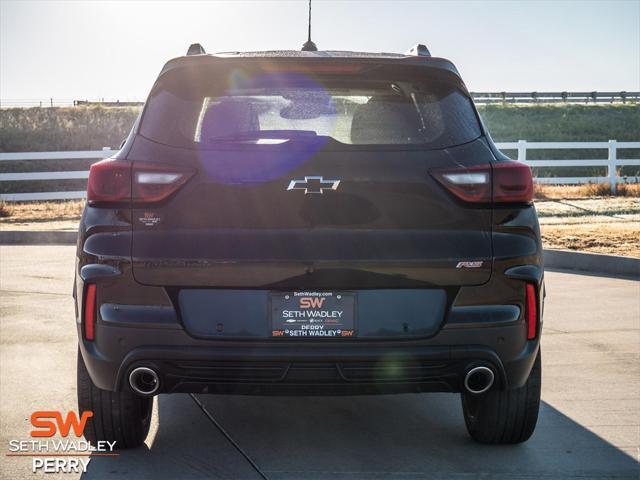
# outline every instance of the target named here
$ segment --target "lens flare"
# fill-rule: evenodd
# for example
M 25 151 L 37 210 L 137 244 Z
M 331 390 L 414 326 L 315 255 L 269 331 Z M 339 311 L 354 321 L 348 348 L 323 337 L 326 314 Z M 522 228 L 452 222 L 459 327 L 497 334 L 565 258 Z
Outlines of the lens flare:
M 251 77 L 242 70 L 233 70 L 229 76 L 229 89 L 222 95 L 208 102 L 201 117 L 199 152 L 202 163 L 211 178 L 220 183 L 235 184 L 252 184 L 274 180 L 284 175 L 310 159 L 328 140 L 328 136 L 316 135 L 316 130 L 332 131 L 336 120 L 336 108 L 334 100 L 321 84 L 306 75 L 290 72 L 269 72 Z

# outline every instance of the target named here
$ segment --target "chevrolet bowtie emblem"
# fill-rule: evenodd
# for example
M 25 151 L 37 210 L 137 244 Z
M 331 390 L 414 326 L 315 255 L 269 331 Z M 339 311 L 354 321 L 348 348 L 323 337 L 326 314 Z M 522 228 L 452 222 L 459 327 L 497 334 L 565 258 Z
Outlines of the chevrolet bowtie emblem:
M 322 176 L 305 176 L 304 180 L 291 180 L 286 190 L 304 190 L 304 194 L 323 194 L 323 190 L 336 190 L 341 180 L 324 180 Z

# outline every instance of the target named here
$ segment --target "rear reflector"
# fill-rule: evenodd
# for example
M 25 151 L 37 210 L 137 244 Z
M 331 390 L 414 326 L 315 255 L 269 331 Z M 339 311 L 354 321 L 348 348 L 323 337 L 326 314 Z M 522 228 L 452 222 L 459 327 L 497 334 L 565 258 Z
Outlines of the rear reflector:
M 527 339 L 532 340 L 536 338 L 538 329 L 538 321 L 537 306 L 536 289 L 534 284 L 526 284 L 526 305 L 525 310 L 527 329 Z
M 103 160 L 92 165 L 90 170 L 87 195 L 88 203 L 93 206 L 121 204 L 143 204 L 162 201 L 172 194 L 191 178 L 194 172 L 176 166 L 143 162 L 129 162 L 118 160 Z
M 93 341 L 95 337 L 95 328 L 96 306 L 96 284 L 88 284 L 86 288 L 84 316 L 84 335 L 86 340 Z
M 440 169 L 434 170 L 430 173 L 445 187 L 458 198 L 466 202 L 477 203 L 530 203 L 533 198 L 533 186 L 531 170 L 527 165 L 513 161 L 488 164 L 450 169 Z

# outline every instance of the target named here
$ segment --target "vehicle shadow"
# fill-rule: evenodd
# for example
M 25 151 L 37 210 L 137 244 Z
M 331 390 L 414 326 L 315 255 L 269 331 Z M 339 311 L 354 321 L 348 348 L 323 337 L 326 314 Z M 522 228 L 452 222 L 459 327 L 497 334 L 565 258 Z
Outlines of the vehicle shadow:
M 486 446 L 475 443 L 467 436 L 458 396 L 449 394 L 355 397 L 256 397 L 200 395 L 200 399 L 207 409 L 270 479 L 305 479 L 344 478 L 352 479 L 389 478 L 558 478 L 638 478 L 639 465 L 633 458 L 588 430 L 548 404 L 543 402 L 537 430 L 526 444 L 511 446 Z M 213 425 L 191 398 L 185 395 L 162 395 L 157 400 L 158 425 L 143 448 L 122 452 L 117 458 L 92 458 L 84 480 L 119 476 L 138 479 L 211 478 L 251 479 L 260 477 Z
M 194 478 L 225 478 L 257 478 L 249 465 L 213 426 L 202 411 L 188 395 L 159 395 L 155 400 L 152 424 L 147 440 L 144 445 L 136 449 L 115 451 L 120 455 L 116 457 L 92 457 L 87 470 L 80 478 L 84 479 L 122 478 L 131 479 L 152 480 Z

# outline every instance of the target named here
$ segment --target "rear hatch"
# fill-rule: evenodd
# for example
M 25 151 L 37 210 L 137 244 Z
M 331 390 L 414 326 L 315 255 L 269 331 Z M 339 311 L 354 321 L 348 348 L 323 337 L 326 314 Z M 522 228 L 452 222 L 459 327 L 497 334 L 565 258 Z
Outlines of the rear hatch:
M 452 168 L 465 169 L 493 162 L 493 155 L 482 137 L 473 106 L 458 76 L 439 68 L 386 63 L 266 63 L 245 59 L 171 69 L 160 76 L 148 100 L 138 134 L 129 156 L 136 169 L 149 166 L 183 173 L 180 187 L 161 203 L 133 209 L 133 272 L 139 283 L 169 287 L 214 287 L 276 290 L 315 289 L 426 288 L 482 284 L 491 274 L 491 210 L 457 199 L 434 178 L 433 171 Z

